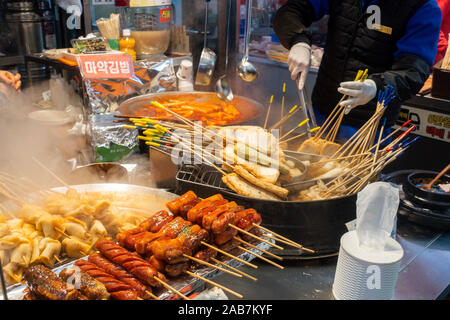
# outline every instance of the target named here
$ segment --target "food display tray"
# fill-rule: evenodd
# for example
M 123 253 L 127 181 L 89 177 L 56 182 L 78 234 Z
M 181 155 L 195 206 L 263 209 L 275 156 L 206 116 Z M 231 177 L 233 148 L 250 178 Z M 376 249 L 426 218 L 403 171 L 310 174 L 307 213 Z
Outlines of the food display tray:
M 104 183 L 106 184 L 88 184 L 69 186 L 79 192 L 115 192 L 130 193 L 146 195 L 153 195 L 161 199 L 161 204 L 155 203 L 151 210 L 156 213 L 159 210 L 166 209 L 165 202 L 176 199 L 179 196 L 166 190 L 134 185 L 124 184 Z M 173 279 L 168 279 L 168 284 L 187 295 L 191 293 L 199 291 L 203 289 L 205 283 L 201 280 L 188 275 L 184 275 Z M 22 282 L 7 287 L 7 291 L 8 299 L 13 300 L 22 300 L 24 295 L 24 290 L 27 285 Z M 210 280 L 223 272 L 222 271 L 208 267 L 204 268 L 195 269 L 195 273 Z M 66 259 L 52 269 L 57 275 L 62 270 L 68 267 L 72 267 L 77 259 Z M 161 299 L 174 299 L 174 293 L 162 288 L 153 292 Z M 246 261 L 251 261 L 256 257 L 246 252 L 237 255 L 240 249 L 229 252 Z M 225 263 L 233 267 L 238 268 L 244 264 L 234 259 L 220 259 Z M 250 242 L 254 245 L 263 250 L 267 250 L 272 246 L 263 242 Z M 58 187 L 50 190 L 63 193 L 67 191 L 67 187 Z M 251 248 L 246 248 L 252 252 L 260 253 L 258 250 Z M 10 207 L 14 204 L 6 202 L 4 203 Z M 0 300 L 4 298 L 0 295 Z M 86 257 L 81 259 L 88 259 Z

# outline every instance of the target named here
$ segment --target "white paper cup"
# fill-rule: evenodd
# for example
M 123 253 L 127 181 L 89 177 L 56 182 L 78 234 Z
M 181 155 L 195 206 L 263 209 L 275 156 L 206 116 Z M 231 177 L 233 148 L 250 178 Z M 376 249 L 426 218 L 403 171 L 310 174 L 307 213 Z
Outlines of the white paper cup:
M 356 230 L 345 233 L 341 238 L 341 243 L 337 266 L 332 291 L 336 300 L 389 300 L 393 298 L 401 260 L 403 256 L 403 250 L 400 243 L 389 237 L 384 251 L 380 252 L 373 252 L 369 249 L 361 247 L 360 248 Z

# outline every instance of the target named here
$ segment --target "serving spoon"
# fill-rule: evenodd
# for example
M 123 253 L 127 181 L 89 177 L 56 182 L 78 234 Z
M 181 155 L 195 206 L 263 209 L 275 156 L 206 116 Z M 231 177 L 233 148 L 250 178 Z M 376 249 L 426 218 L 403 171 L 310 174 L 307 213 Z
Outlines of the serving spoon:
M 251 29 L 252 11 L 252 0 L 247 0 L 246 5 L 247 12 L 247 16 L 245 30 L 245 50 L 244 55 L 239 65 L 237 70 L 239 75 L 241 79 L 247 82 L 252 82 L 258 78 L 259 74 L 258 70 L 253 64 L 248 61 L 249 55 L 249 45 Z
M 216 83 L 215 89 L 218 97 L 222 100 L 231 102 L 234 98 L 234 96 L 230 85 L 227 79 L 228 61 L 229 57 L 228 53 L 229 49 L 229 30 L 230 22 L 231 8 L 231 4 L 229 0 L 228 3 L 227 25 L 226 30 L 227 28 L 226 38 L 226 45 L 225 70 L 225 74 L 218 79 Z

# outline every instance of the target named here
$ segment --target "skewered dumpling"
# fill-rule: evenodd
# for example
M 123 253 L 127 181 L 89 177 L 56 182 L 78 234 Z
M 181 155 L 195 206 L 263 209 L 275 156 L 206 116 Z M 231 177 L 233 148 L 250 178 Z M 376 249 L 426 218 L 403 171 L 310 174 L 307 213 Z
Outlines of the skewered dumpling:
M 63 249 L 69 257 L 74 258 L 80 258 L 82 257 L 90 251 L 91 247 L 91 245 L 75 237 L 70 237 L 72 238 L 66 238 L 62 241 L 62 245 Z
M 10 230 L 8 224 L 4 223 L 0 223 L 0 238 L 1 238 L 9 233 Z
M 69 217 L 64 221 L 62 225 L 65 231 L 65 233 L 71 236 L 74 236 L 80 239 L 87 240 L 91 237 L 90 236 L 88 232 L 87 224 L 82 221 L 74 218 Z
M 52 267 L 55 263 L 56 258 L 55 257 L 59 256 L 61 249 L 61 244 L 59 241 L 49 238 L 40 238 L 38 243 L 34 243 L 33 251 L 33 255 L 31 260 L 31 264 L 44 264 L 49 267 Z
M 18 265 L 23 267 L 27 267 L 30 264 L 32 252 L 33 250 L 32 245 L 30 241 L 26 242 L 28 243 L 22 243 L 12 250 L 10 257 L 10 263 L 14 263 Z
M 48 214 L 47 215 L 41 216 L 37 222 L 36 225 L 36 229 L 40 231 L 44 234 L 45 237 L 49 237 L 55 239 L 60 239 L 62 236 L 64 232 L 64 227 L 63 225 L 64 219 L 60 217 Z
M 6 282 L 12 284 L 18 283 L 23 280 L 22 279 L 24 270 L 24 268 L 14 263 L 10 262 L 11 263 L 6 264 L 3 268 L 5 279 Z

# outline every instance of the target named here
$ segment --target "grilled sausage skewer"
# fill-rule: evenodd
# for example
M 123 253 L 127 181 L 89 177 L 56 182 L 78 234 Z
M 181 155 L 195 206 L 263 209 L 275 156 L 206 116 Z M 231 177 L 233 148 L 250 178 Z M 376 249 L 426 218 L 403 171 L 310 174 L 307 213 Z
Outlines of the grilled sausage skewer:
M 85 260 L 79 260 L 74 263 L 78 267 L 84 272 L 88 274 L 92 277 L 104 284 L 110 295 L 113 299 L 118 300 L 136 300 L 139 296 L 137 291 L 127 284 L 115 278 L 101 269 L 96 266 L 96 265 Z
M 121 266 L 143 282 L 155 287 L 160 287 L 161 281 L 165 281 L 164 275 L 159 272 L 147 261 L 121 247 L 112 241 L 104 239 L 102 239 L 96 242 L 96 247 L 100 252 L 100 253 L 111 261 Z
M 110 295 L 107 290 L 104 284 L 92 277 L 88 274 L 76 268 L 66 268 L 59 273 L 59 277 L 66 282 L 66 283 L 72 279 L 80 286 L 79 291 L 84 295 L 90 300 L 105 300 L 109 299 Z
M 94 253 L 88 256 L 88 261 L 95 265 L 118 280 L 119 280 L 129 285 L 138 292 L 139 296 L 144 299 L 148 299 L 152 298 L 157 299 L 157 297 L 152 294 L 150 287 L 146 286 L 138 280 L 130 273 L 121 267 L 111 262 L 100 254 L 98 253 Z

